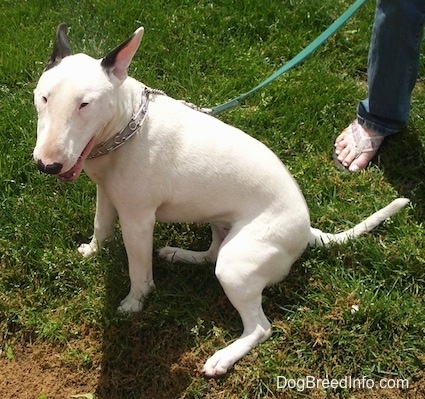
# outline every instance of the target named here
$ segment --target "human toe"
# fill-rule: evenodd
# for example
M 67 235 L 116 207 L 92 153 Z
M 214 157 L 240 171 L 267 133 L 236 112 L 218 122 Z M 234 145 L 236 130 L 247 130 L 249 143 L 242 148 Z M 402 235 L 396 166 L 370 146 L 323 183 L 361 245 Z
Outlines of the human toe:
M 379 135 L 375 132 L 364 128 L 355 120 L 338 136 L 335 142 L 334 155 L 335 153 L 335 161 L 338 167 L 342 166 L 352 172 L 356 172 L 365 169 L 376 154 L 377 150 L 384 139 L 383 136 Z

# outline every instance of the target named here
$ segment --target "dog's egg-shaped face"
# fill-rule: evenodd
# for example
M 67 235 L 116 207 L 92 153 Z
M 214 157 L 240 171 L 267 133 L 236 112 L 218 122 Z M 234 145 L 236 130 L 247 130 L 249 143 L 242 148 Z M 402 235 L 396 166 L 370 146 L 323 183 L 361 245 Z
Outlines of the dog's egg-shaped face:
M 45 71 L 40 78 L 34 93 L 34 102 L 38 114 L 37 141 L 34 151 L 34 158 L 45 165 L 62 165 L 60 172 L 68 171 L 75 165 L 89 143 L 94 141 L 99 132 L 103 129 L 114 106 L 114 87 L 107 74 L 100 65 L 100 61 L 83 54 L 77 54 L 65 58 L 57 65 Z

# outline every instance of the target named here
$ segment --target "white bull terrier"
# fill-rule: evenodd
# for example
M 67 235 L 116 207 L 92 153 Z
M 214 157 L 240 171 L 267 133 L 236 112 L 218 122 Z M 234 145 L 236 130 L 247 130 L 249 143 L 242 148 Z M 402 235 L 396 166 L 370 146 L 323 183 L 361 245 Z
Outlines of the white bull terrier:
M 208 359 L 202 371 L 208 376 L 217 376 L 225 373 L 252 348 L 270 337 L 271 326 L 262 309 L 262 292 L 265 287 L 280 281 L 289 273 L 291 266 L 309 245 L 325 245 L 331 242 L 342 242 L 370 230 L 405 206 L 409 200 L 400 198 L 348 231 L 333 235 L 310 227 L 309 211 L 299 187 L 277 156 L 260 142 L 239 130 L 148 87 L 127 75 L 127 70 L 142 38 L 143 28 L 137 29 L 131 37 L 100 60 L 81 54 L 71 55 L 65 24 L 58 27 L 52 54 L 35 90 L 35 104 L 38 114 L 37 141 L 34 151 L 34 158 L 40 170 L 67 182 L 77 179 L 83 169 L 97 185 L 97 202 L 93 237 L 90 243 L 80 245 L 79 252 L 86 257 L 93 255 L 113 236 L 115 223 L 118 215 L 128 258 L 131 287 L 129 294 L 122 300 L 119 310 L 125 312 L 141 311 L 144 299 L 154 286 L 152 269 L 153 231 L 155 222 L 204 222 L 212 225 L 212 243 L 208 250 L 201 252 L 169 247 L 159 250 L 159 256 L 169 262 L 216 263 L 215 273 L 227 296 L 240 315 L 244 328 L 241 337 Z

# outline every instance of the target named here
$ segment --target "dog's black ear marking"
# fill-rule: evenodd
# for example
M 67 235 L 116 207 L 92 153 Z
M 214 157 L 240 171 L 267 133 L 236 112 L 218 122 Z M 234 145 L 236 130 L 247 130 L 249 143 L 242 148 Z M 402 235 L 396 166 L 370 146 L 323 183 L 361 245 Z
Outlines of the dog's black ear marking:
M 63 23 L 59 25 L 57 31 L 52 54 L 51 55 L 45 68 L 45 71 L 52 68 L 60 63 L 62 59 L 70 55 L 71 55 L 71 49 L 69 41 L 67 35 L 67 25 Z
M 128 69 L 137 50 L 140 44 L 144 31 L 143 27 L 139 27 L 128 39 L 114 49 L 102 59 L 101 66 L 104 70 L 115 83 L 113 84 L 121 84 L 128 76 Z
M 108 54 L 103 58 L 101 62 L 101 65 L 107 72 L 115 66 L 117 56 L 123 48 L 124 49 L 130 43 L 134 36 L 134 34 L 130 37 L 124 42 L 115 48 Z

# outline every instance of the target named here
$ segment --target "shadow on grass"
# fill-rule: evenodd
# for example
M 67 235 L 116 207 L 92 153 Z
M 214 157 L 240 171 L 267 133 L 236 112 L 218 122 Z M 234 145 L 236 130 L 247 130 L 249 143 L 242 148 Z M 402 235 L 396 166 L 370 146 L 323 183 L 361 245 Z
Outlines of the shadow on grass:
M 422 221 L 425 217 L 425 149 L 420 139 L 420 132 L 416 130 L 413 126 L 409 126 L 406 130 L 387 139 L 378 158 L 378 162 L 382 169 L 386 178 L 390 184 L 394 186 L 400 195 L 409 198 L 414 205 L 416 210 L 414 214 L 418 222 Z
M 157 289 L 146 299 L 144 310 L 139 314 L 121 316 L 114 313 L 120 299 L 126 295 L 124 287 L 128 282 L 120 283 L 120 279 L 124 280 L 129 278 L 119 271 L 111 269 L 107 276 L 106 286 L 107 294 L 106 313 L 111 312 L 106 317 L 103 335 L 101 372 L 95 396 L 100 399 L 164 399 L 184 397 L 191 397 L 190 392 L 199 390 L 208 383 L 202 377 L 201 368 L 208 356 L 212 355 L 214 349 L 202 347 L 203 338 L 208 341 L 205 337 L 213 326 L 234 333 L 234 329 L 242 326 L 236 312 L 223 293 L 213 273 L 212 266 L 170 265 L 154 260 L 154 276 Z M 236 326 L 227 325 L 227 319 Z M 234 336 L 240 334 L 239 329 Z M 213 344 L 221 345 L 220 341 Z
M 103 339 L 103 351 L 102 368 L 97 390 L 97 397 L 101 399 L 126 398 L 170 398 L 179 397 L 181 392 L 185 390 L 190 383 L 190 377 L 187 371 L 177 366 L 183 353 L 189 348 L 181 343 L 188 340 L 187 331 L 182 330 L 178 331 L 175 327 L 159 328 L 154 331 L 149 331 L 143 327 L 142 316 L 137 315 L 114 325 L 110 325 L 105 328 Z
M 122 283 L 127 278 L 123 273 L 112 268 L 108 273 L 106 284 L 107 296 L 105 325 L 103 333 L 101 370 L 95 396 L 100 399 L 162 399 L 211 397 L 211 392 L 221 392 L 238 372 L 234 370 L 218 380 L 209 380 L 202 376 L 201 369 L 207 358 L 239 336 L 242 331 L 242 323 L 238 314 L 225 295 L 215 276 L 213 265 L 171 265 L 161 262 L 154 261 L 154 275 L 157 289 L 147 298 L 143 312 L 127 316 L 120 316 L 114 313 L 120 298 L 127 295 Z M 285 305 L 293 308 L 298 301 L 308 280 L 300 263 L 296 262 L 294 269 L 284 282 L 265 290 L 264 310 L 272 323 L 277 320 L 283 320 L 287 312 Z

